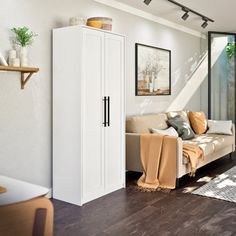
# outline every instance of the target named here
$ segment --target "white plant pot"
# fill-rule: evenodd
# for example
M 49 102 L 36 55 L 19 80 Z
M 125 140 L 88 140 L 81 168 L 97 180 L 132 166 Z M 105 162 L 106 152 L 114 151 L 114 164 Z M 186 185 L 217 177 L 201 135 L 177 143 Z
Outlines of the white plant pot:
M 10 64 L 10 66 L 19 67 L 20 65 L 20 59 L 18 58 L 11 58 L 9 62 Z
M 28 48 L 26 47 L 22 47 L 19 49 L 19 53 L 20 63 L 23 68 L 24 67 L 28 66 Z
M 9 60 L 12 59 L 17 58 L 17 54 L 16 50 L 15 50 L 11 49 L 13 50 L 9 50 Z
M 19 52 L 20 57 L 27 57 L 28 55 L 28 48 L 26 47 L 20 47 Z
M 27 67 L 28 65 L 28 59 L 26 58 L 22 58 L 21 57 L 20 62 L 21 67 Z

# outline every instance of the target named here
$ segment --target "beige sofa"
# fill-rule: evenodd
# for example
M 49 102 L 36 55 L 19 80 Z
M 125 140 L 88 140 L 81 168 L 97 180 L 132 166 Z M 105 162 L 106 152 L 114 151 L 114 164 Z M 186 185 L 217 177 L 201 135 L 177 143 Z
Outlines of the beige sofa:
M 144 133 L 149 133 L 150 128 L 164 129 L 168 128 L 167 121 L 168 119 L 177 115 L 181 115 L 184 119 L 185 118 L 189 123 L 187 111 L 180 111 L 178 112 L 173 112 L 154 114 L 151 115 L 135 116 L 127 118 L 126 125 L 126 169 L 129 171 L 133 171 L 142 172 L 143 170 L 140 160 L 140 135 Z M 203 150 L 205 157 L 204 161 L 200 162 L 198 168 L 199 168 L 211 162 L 235 151 L 235 128 L 233 124 L 232 129 L 233 135 L 206 134 L 198 135 L 193 139 L 184 141 L 180 138 L 177 139 L 177 177 L 176 175 L 177 180 L 190 172 L 188 161 L 183 155 L 182 149 L 183 143 L 193 143 L 199 145 Z

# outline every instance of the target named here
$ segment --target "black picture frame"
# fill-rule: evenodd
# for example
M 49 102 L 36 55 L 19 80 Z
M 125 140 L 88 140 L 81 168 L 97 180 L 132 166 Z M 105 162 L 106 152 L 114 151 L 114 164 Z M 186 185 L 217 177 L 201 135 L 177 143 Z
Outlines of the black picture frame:
M 171 50 L 166 49 L 152 46 L 139 43 L 135 43 L 135 96 L 156 96 L 171 95 Z M 165 78 L 167 86 L 168 87 L 158 88 L 158 78 L 155 78 L 162 72 L 162 84 L 165 83 Z M 144 51 L 144 55 L 140 55 L 141 47 Z M 141 67 L 145 68 L 142 71 Z M 144 78 L 141 81 L 140 77 Z M 145 62 L 145 55 L 147 59 Z M 145 53 L 145 49 L 147 49 L 146 51 Z M 156 61 L 159 60 L 159 62 Z

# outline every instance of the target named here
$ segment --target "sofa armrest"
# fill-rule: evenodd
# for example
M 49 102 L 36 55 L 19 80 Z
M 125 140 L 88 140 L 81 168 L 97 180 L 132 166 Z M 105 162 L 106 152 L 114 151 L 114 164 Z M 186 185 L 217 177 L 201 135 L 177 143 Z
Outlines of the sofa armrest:
M 137 133 L 126 133 L 126 170 L 131 171 L 143 172 L 143 169 L 140 158 L 140 138 L 141 134 Z
M 143 171 L 143 169 L 140 158 L 140 138 L 141 134 L 139 133 L 126 133 L 126 169 L 130 171 L 134 171 L 141 172 Z M 179 166 L 183 166 L 183 143 L 181 138 L 177 138 L 177 144 L 176 148 L 177 154 L 177 174 L 179 170 Z

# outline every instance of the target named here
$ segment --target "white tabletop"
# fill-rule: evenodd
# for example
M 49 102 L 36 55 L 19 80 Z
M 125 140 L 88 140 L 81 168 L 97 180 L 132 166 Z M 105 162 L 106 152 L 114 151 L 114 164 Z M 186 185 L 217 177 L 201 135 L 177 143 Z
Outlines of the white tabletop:
M 49 193 L 49 189 L 37 185 L 31 184 L 26 182 L 3 176 L 0 175 L 0 186 L 5 187 L 8 191 L 4 193 L 0 193 L 0 206 L 16 203 L 29 200 L 37 197 L 44 196 Z

